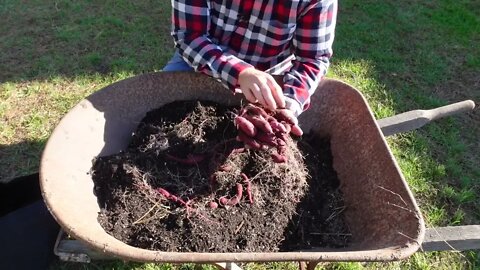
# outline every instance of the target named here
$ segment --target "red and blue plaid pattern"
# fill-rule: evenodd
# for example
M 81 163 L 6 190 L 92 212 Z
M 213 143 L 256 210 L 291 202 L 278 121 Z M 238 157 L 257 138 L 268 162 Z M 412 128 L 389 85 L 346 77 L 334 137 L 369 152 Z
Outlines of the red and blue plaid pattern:
M 200 71 L 220 80 L 230 90 L 237 88 L 238 75 L 243 69 L 253 66 L 258 69 L 274 74 L 278 74 L 278 69 L 282 68 L 281 63 L 293 58 L 290 68 L 283 72 L 284 80 L 284 95 L 299 102 L 301 110 L 306 110 L 310 102 L 310 97 L 327 71 L 332 53 L 338 0 L 181 0 L 172 0 L 172 33 L 176 46 L 186 62 L 190 64 L 196 71 Z

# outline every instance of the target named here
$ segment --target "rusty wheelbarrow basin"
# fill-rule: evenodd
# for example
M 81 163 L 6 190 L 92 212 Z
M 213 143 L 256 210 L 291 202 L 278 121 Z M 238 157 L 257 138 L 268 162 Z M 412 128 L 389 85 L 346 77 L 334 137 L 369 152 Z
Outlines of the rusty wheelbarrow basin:
M 43 197 L 51 213 L 66 232 L 90 247 L 125 260 L 149 262 L 220 262 L 311 261 L 388 261 L 406 258 L 418 250 L 423 239 L 425 227 L 418 207 L 366 101 L 360 93 L 352 87 L 340 81 L 327 79 L 322 82 L 312 99 L 311 108 L 300 116 L 299 121 L 305 132 L 313 131 L 319 135 L 330 137 L 334 168 L 337 172 L 346 208 L 343 214 L 352 235 L 350 246 L 344 248 L 332 249 L 322 248 L 289 252 L 221 253 L 187 253 L 154 251 L 129 246 L 106 233 L 97 220 L 100 209 L 93 191 L 94 184 L 89 173 L 93 157 L 113 154 L 125 149 L 132 133 L 148 111 L 174 101 L 198 99 L 215 101 L 227 105 L 237 105 L 241 103 L 240 95 L 234 96 L 216 81 L 204 75 L 179 72 L 172 73 L 162 72 L 142 75 L 114 83 L 79 102 L 60 122 L 49 139 L 41 159 L 40 178 Z

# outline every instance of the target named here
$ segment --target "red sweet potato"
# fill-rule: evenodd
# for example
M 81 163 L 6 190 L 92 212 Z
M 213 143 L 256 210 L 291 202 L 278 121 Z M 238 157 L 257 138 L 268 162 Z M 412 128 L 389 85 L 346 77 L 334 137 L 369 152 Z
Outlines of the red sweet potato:
M 250 204 L 253 204 L 254 202 L 253 196 L 251 190 L 251 183 L 249 179 L 246 175 L 247 174 L 241 173 L 242 179 L 243 177 L 245 184 L 246 182 L 246 190 L 247 194 Z
M 245 115 L 245 118 L 249 121 L 257 128 L 262 131 L 266 133 L 273 133 L 272 127 L 270 125 L 267 120 L 260 116 Z
M 221 205 L 228 205 L 229 200 L 224 196 L 222 197 L 220 197 L 219 201 Z
M 245 106 L 246 109 L 249 114 L 254 115 L 259 115 L 266 118 L 267 117 L 269 116 L 267 112 L 263 109 L 252 104 L 247 104 L 249 105 Z
M 261 144 L 255 139 L 251 137 L 247 136 L 247 135 L 240 131 L 239 132 L 237 136 L 237 140 L 242 142 L 254 149 L 259 149 L 261 148 Z M 258 132 L 257 135 L 258 137 Z
M 297 125 L 292 125 L 291 128 L 291 133 L 297 136 L 301 136 L 303 133 L 302 129 Z
M 237 154 L 245 152 L 245 148 L 241 147 L 242 148 L 236 148 L 231 151 L 231 154 Z
M 237 191 L 237 195 L 233 198 L 228 201 L 229 205 L 235 205 L 239 203 L 242 198 L 243 192 L 243 188 L 241 184 L 239 183 L 236 184 Z
M 214 209 L 218 208 L 218 204 L 217 203 L 212 201 L 212 202 L 209 203 L 209 207 L 212 209 Z
M 241 116 L 237 116 L 234 121 L 238 129 L 242 131 L 248 136 L 253 137 L 257 134 L 257 130 L 253 123 L 249 121 L 245 118 Z
M 288 113 L 284 110 L 280 110 L 275 114 L 275 118 L 279 120 L 280 122 L 283 121 L 284 121 L 289 124 L 294 125 L 295 125 L 295 122 L 289 117 Z
M 237 204 L 241 201 L 243 194 L 243 186 L 239 183 L 236 184 L 237 194 L 233 198 L 229 199 L 228 199 L 224 196 L 219 199 L 219 201 L 222 205 L 226 205 L 233 206 Z
M 291 131 L 291 125 L 287 123 L 284 121 L 282 121 L 282 123 L 286 129 L 286 134 L 289 134 Z
M 287 133 L 287 130 L 285 126 L 281 123 L 277 121 L 273 121 L 269 122 L 271 126 L 273 131 L 276 133 Z
M 287 149 L 288 148 L 284 145 L 285 146 L 278 146 L 277 149 L 278 154 L 283 155 L 284 155 Z
M 255 138 L 256 139 L 260 142 L 272 146 L 277 146 L 276 140 L 276 136 L 273 134 L 268 134 L 263 132 L 259 132 Z
M 276 144 L 279 146 L 285 146 L 286 144 L 286 143 L 283 139 L 279 138 L 276 138 Z
M 170 199 L 171 194 L 166 190 L 162 188 L 158 188 L 157 191 L 158 192 L 162 195 L 168 199 L 169 197 Z
M 158 188 L 157 191 L 158 192 L 165 197 L 165 198 L 174 202 L 177 202 L 185 206 L 188 206 L 186 202 L 182 199 L 172 194 L 166 190 L 162 188 Z
M 272 154 L 271 155 L 271 156 L 274 162 L 277 163 L 283 163 L 287 161 L 287 160 L 286 156 L 282 155 L 278 153 L 274 153 Z
M 232 166 L 227 164 L 224 164 L 219 167 L 219 171 L 227 172 L 232 170 L 233 168 Z

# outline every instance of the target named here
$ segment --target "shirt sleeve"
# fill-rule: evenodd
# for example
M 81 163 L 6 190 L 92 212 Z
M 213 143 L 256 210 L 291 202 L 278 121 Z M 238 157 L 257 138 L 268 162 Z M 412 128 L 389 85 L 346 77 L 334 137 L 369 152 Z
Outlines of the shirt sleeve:
M 313 94 L 322 78 L 326 75 L 330 63 L 330 59 L 333 53 L 332 47 L 334 38 L 337 12 L 337 0 L 319 0 L 305 8 L 298 21 L 293 41 L 295 60 L 292 61 L 292 67 L 284 76 L 284 94 L 286 98 L 297 102 L 299 104 L 291 104 L 295 108 L 304 111 L 310 106 L 310 98 Z
M 247 63 L 223 49 L 212 41 L 207 33 L 210 28 L 210 24 L 209 1 L 201 0 L 172 0 L 172 36 L 176 46 L 185 61 L 191 65 L 195 71 L 199 71 L 220 80 L 224 86 L 233 91 L 238 87 L 238 76 L 240 72 L 251 65 Z

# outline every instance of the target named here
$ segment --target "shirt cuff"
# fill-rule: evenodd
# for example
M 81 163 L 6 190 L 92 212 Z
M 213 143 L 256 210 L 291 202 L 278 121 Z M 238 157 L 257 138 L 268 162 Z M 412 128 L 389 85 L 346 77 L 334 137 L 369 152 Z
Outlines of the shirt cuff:
M 295 117 L 298 117 L 303 111 L 303 110 L 300 103 L 296 100 L 292 98 L 285 96 L 284 99 L 285 97 L 286 108 L 290 110 L 294 113 Z
M 239 87 L 238 82 L 239 74 L 244 70 L 247 68 L 253 67 L 253 66 L 235 57 L 230 56 L 225 59 L 221 59 L 224 60 L 224 65 L 222 69 L 221 70 L 221 74 L 220 74 L 222 81 L 227 88 L 233 91 Z

